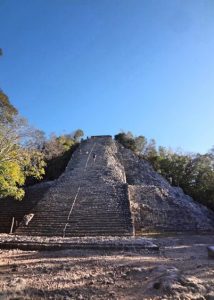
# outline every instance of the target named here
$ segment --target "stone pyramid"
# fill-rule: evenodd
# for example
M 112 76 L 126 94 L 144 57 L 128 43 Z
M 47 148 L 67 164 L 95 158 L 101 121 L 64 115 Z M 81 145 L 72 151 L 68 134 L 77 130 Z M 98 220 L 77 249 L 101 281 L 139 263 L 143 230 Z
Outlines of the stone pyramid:
M 117 236 L 132 235 L 136 233 L 167 232 L 201 232 L 214 231 L 214 213 L 196 202 L 190 197 L 184 194 L 180 188 L 172 187 L 163 177 L 156 173 L 148 163 L 139 159 L 136 155 L 113 140 L 111 136 L 95 136 L 82 142 L 71 158 L 65 171 L 57 180 L 39 184 L 27 189 L 25 199 L 19 203 L 12 201 L 0 201 L 0 232 L 9 232 L 12 218 L 15 217 L 14 229 L 16 234 L 25 235 L 73 237 L 74 236 Z M 23 223 L 23 216 L 32 213 L 33 217 L 27 226 Z

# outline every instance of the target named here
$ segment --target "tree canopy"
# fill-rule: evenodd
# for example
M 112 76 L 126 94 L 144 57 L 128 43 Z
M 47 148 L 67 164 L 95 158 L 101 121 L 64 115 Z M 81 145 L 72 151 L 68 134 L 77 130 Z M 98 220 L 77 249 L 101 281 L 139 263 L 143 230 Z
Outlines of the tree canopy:
M 8 98 L 2 91 L 0 97 L 1 108 L 0 113 L 0 197 L 12 196 L 18 199 L 22 198 L 24 194 L 24 189 L 20 187 L 24 185 L 27 176 L 32 176 L 36 178 L 41 178 L 44 173 L 44 168 L 45 164 L 42 153 L 32 146 L 30 142 L 33 138 L 33 129 L 28 125 L 27 121 L 20 117 L 17 110 L 13 107 Z
M 13 119 L 18 113 L 17 109 L 11 104 L 6 94 L 1 90 L 0 91 L 0 124 L 10 122 L 12 122 Z

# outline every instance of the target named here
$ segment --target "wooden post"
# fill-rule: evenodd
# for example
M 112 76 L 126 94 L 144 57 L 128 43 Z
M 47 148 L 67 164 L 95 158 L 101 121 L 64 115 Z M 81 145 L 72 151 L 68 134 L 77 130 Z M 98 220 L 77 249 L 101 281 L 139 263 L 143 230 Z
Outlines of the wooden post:
M 12 221 L 10 230 L 10 234 L 14 233 L 13 232 L 14 222 L 15 218 L 13 217 L 12 216 Z

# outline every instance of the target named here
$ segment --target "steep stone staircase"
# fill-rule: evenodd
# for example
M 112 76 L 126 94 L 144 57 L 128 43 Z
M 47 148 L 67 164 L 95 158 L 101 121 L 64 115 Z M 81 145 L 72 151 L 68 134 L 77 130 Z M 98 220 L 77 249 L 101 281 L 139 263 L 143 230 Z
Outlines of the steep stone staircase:
M 81 143 L 80 147 L 74 153 L 65 171 L 59 179 L 55 181 L 52 185 L 41 198 L 31 212 L 35 215 L 28 226 L 21 225 L 14 233 L 22 235 L 60 236 L 69 237 L 75 236 L 120 235 L 131 235 L 133 231 L 128 196 L 128 187 L 126 183 L 125 174 L 124 170 L 117 157 L 117 147 L 110 136 L 93 137 Z
M 10 232 L 11 222 L 14 216 L 15 220 L 13 233 L 21 235 L 36 236 L 80 237 L 101 236 L 129 236 L 137 232 L 142 233 L 191 232 L 214 232 L 214 213 L 188 196 L 178 187 L 171 186 L 161 175 L 154 171 L 150 164 L 116 142 L 109 136 L 100 136 L 88 139 L 82 142 L 72 156 L 65 171 L 57 180 L 39 184 L 27 189 L 25 198 L 20 202 L 9 199 L 0 199 L 0 232 Z M 22 222 L 24 215 L 33 213 L 34 217 L 26 227 Z
M 19 225 L 23 219 L 23 217 L 31 212 L 50 187 L 52 183 L 51 182 L 47 182 L 47 183 L 38 184 L 34 187 L 27 188 L 25 192 L 25 196 L 23 200 L 19 201 L 9 197 L 5 199 L 0 199 L 0 233 L 10 233 L 10 231 L 14 232 Z

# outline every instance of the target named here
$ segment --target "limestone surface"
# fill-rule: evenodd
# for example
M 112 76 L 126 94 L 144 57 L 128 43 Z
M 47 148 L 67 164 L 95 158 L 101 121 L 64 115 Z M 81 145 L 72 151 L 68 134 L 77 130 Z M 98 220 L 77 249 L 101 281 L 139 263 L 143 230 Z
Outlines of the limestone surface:
M 183 232 L 187 231 L 191 232 L 204 231 L 213 231 L 214 227 L 214 213 L 204 206 L 193 200 L 190 196 L 186 195 L 180 187 L 171 186 L 169 182 L 154 170 L 149 163 L 144 160 L 140 159 L 131 151 L 118 144 L 120 156 L 120 160 L 125 169 L 126 179 L 128 186 L 129 198 L 134 226 L 137 232 Z

